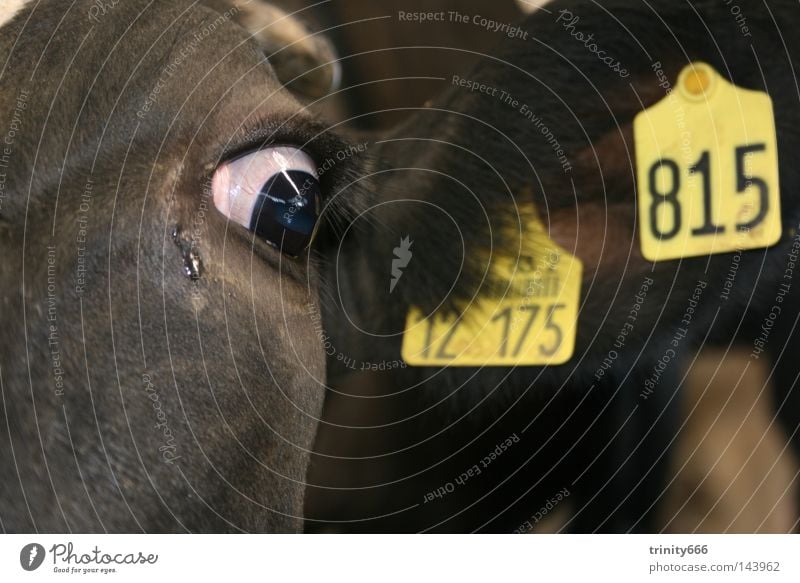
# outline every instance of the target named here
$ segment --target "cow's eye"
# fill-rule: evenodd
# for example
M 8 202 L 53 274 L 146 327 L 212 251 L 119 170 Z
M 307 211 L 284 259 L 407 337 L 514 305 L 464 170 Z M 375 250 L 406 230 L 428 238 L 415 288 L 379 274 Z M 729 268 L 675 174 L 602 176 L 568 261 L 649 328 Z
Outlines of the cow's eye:
M 213 197 L 216 208 L 231 220 L 250 230 L 256 235 L 293 258 L 303 252 L 310 244 L 314 234 L 320 211 L 320 190 L 317 171 L 312 159 L 301 150 L 290 147 L 268 147 L 225 163 L 216 169 L 212 183 Z

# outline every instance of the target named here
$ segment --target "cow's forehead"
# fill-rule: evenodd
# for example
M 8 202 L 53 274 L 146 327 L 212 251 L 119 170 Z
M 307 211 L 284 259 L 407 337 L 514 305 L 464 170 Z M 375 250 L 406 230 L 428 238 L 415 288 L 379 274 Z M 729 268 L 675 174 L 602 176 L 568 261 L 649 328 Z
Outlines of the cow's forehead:
M 15 16 L 24 6 L 26 4 L 33 0 L 4 0 L 0 6 L 0 29 Z
M 120 87 L 130 91 L 147 90 L 160 81 L 159 94 L 167 83 L 173 89 L 184 83 L 190 90 L 196 82 L 214 80 L 236 86 L 238 93 L 248 89 L 263 89 L 264 82 L 276 91 L 280 86 L 258 44 L 237 20 L 241 9 L 234 0 L 171 0 L 167 2 L 148 0 L 77 0 L 73 4 L 55 0 L 0 0 L 0 22 L 4 22 L 3 32 L 15 28 L 16 35 L 0 36 L 0 60 L 5 75 L 38 83 L 52 82 L 61 87 L 61 94 L 75 88 L 75 96 L 83 90 L 68 85 L 78 68 L 85 77 L 79 82 L 91 87 L 95 99 L 105 87 L 112 87 L 115 93 L 108 98 L 117 99 Z M 22 22 L 19 17 L 33 10 L 29 23 Z M 241 79 L 256 80 L 263 85 L 242 84 Z
M 17 108 L 21 90 L 30 96 L 26 109 L 37 113 L 27 116 L 25 130 L 16 137 L 15 150 L 20 161 L 63 160 L 66 151 L 79 152 L 78 142 L 88 151 L 100 148 L 109 160 L 123 162 L 126 156 L 112 157 L 110 148 L 123 142 L 111 139 L 135 134 L 139 139 L 163 140 L 168 135 L 175 143 L 175 150 L 162 155 L 184 156 L 182 137 L 197 137 L 192 143 L 211 146 L 212 137 L 268 132 L 267 126 L 280 128 L 282 139 L 302 126 L 309 116 L 279 82 L 258 43 L 236 21 L 234 3 L 190 0 L 120 0 L 116 1 L 78 0 L 74 4 L 60 0 L 29 0 L 15 19 L 0 30 L 0 76 L 15 83 L 0 83 L 0 123 Z M 35 191 L 46 197 L 46 187 L 59 178 L 37 170 L 36 178 L 42 185 Z M 13 167 L 22 182 L 32 169 L 20 162 Z M 32 9 L 30 21 L 23 20 Z
M 235 20 L 234 16 L 240 13 L 250 0 L 172 0 L 168 3 L 150 0 L 76 0 L 68 5 L 60 0 L 0 0 L 0 29 L 6 26 L 25 9 L 32 9 L 35 17 L 41 18 L 53 14 L 58 19 L 53 24 L 54 29 L 56 22 L 61 25 L 72 20 L 85 20 L 89 25 L 101 26 L 107 29 L 126 28 L 129 22 L 113 17 L 121 12 L 146 14 L 148 19 L 160 25 L 169 25 L 176 13 L 183 17 L 209 8 L 225 15 L 225 20 Z M 161 10 L 169 7 L 173 10 Z

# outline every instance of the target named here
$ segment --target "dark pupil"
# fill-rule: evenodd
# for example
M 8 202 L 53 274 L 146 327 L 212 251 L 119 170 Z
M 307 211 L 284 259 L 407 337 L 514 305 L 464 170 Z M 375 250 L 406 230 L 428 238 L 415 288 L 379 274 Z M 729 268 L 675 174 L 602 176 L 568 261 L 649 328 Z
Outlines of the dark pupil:
M 308 246 L 318 219 L 320 191 L 318 181 L 311 175 L 302 171 L 290 171 L 277 174 L 268 180 L 261 190 L 251 222 L 251 230 L 256 234 L 291 256 L 297 256 Z

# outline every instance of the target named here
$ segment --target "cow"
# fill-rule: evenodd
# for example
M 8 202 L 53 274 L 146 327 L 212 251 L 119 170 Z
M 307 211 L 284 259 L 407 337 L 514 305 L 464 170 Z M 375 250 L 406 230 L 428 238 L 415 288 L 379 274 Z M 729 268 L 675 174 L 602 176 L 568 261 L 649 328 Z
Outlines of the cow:
M 317 266 L 293 259 L 311 235 L 286 228 L 274 245 L 218 212 L 213 191 L 216 168 L 264 147 L 290 153 L 289 161 L 308 184 L 302 216 L 313 222 L 322 193 L 335 189 L 339 172 L 328 173 L 319 184 L 309 160 L 343 147 L 283 85 L 293 81 L 310 95 L 330 90 L 336 75 L 324 38 L 312 37 L 299 19 L 288 13 L 262 13 L 246 3 L 175 1 L 4 2 L 0 10 L 1 243 L 0 280 L 3 320 L 0 336 L 0 386 L 3 430 L 0 439 L 0 524 L 5 532 L 294 532 L 302 529 L 306 469 L 325 393 L 325 354 L 306 312 L 317 296 Z M 278 45 L 298 58 L 269 58 Z
M 458 71 L 446 79 L 449 90 L 371 150 L 373 179 L 366 210 L 341 239 L 337 260 L 325 274 L 333 293 L 323 307 L 330 348 L 329 380 L 340 402 L 320 431 L 337 435 L 344 445 L 325 440 L 311 467 L 327 480 L 310 485 L 308 519 L 314 528 L 354 530 L 520 531 L 561 492 L 570 491 L 568 531 L 652 532 L 659 529 L 658 507 L 670 482 L 669 455 L 682 423 L 679 414 L 684 368 L 704 343 L 734 341 L 746 335 L 748 317 L 759 323 L 767 316 L 792 255 L 797 226 L 797 169 L 787 157 L 797 148 L 797 90 L 792 82 L 797 51 L 784 26 L 798 17 L 796 3 L 780 1 L 745 8 L 712 1 L 644 2 L 554 1 L 524 22 L 525 38 L 505 38 L 472 72 Z M 780 158 L 782 236 L 778 243 L 761 249 L 659 262 L 646 261 L 640 249 L 635 149 L 634 118 L 666 97 L 687 64 L 704 60 L 738 86 L 768 92 L 773 100 Z M 584 262 L 583 295 L 575 355 L 566 365 L 513 368 L 398 367 L 409 308 L 459 315 L 469 300 L 492 288 L 489 250 L 520 249 L 520 239 L 505 235 L 521 230 L 520 207 L 534 203 L 552 239 Z M 391 272 L 405 240 L 413 240 L 413 255 L 398 282 Z M 511 435 L 521 438 L 486 469 L 480 462 Z M 790 436 L 796 441 L 798 418 L 789 401 L 780 409 Z M 620 333 L 629 314 L 635 313 L 633 327 L 619 346 Z M 378 415 L 365 421 L 362 412 L 370 401 L 377 401 Z M 780 347 L 779 332 L 770 341 Z
M 641 387 L 666 355 L 690 303 L 693 317 L 674 359 L 689 353 L 717 323 L 727 332 L 747 305 L 766 305 L 792 239 L 768 250 L 741 254 L 738 283 L 719 307 L 707 304 L 720 294 L 732 258 L 726 255 L 652 264 L 639 254 L 630 122 L 637 113 L 665 96 L 652 56 L 668 80 L 695 58 L 709 61 L 743 87 L 784 88 L 792 65 L 767 9 L 753 9 L 747 41 L 730 33 L 730 9 L 719 3 L 556 2 L 527 20 L 520 30 L 433 103 L 389 135 L 340 138 L 281 86 L 296 79 L 279 73 L 238 20 L 243 7 L 215 2 L 77 2 L 71 6 L 46 1 L 12 4 L 15 13 L 2 27 L 0 109 L 7 127 L 0 220 L 5 255 L 0 276 L 6 325 L 0 337 L 0 383 L 4 421 L 2 523 L 6 531 L 290 531 L 337 522 L 368 530 L 525 530 L 527 519 L 569 499 L 576 532 L 653 530 L 675 428 L 681 376 L 667 362 L 647 395 Z M 408 367 L 399 354 L 408 309 L 459 313 L 466 299 L 503 288 L 488 268 L 497 254 L 511 257 L 529 234 L 521 227 L 531 204 L 553 240 L 583 261 L 585 274 L 575 357 L 562 366 L 500 368 Z M 339 392 L 364 383 L 392 409 L 379 431 L 403 424 L 400 449 L 369 452 L 374 459 L 401 458 L 406 469 L 355 489 L 359 498 L 390 497 L 367 515 L 319 516 L 303 510 L 307 471 L 327 384 Z M 793 95 L 773 91 L 781 151 L 794 151 Z M 616 60 L 609 67 L 572 34 L 576 16 Z M 624 349 L 615 348 L 622 324 L 643 297 Z M 782 191 L 791 194 L 798 176 L 790 164 L 781 165 Z M 796 14 L 795 3 L 780 0 L 771 7 L 784 21 Z M 313 66 L 308 83 L 335 86 L 336 73 L 320 75 Z M 748 47 L 750 43 L 775 58 L 761 64 Z M 790 196 L 784 196 L 784 222 L 795 220 Z M 311 481 L 311 496 L 337 489 Z M 344 475 L 354 460 L 336 460 Z

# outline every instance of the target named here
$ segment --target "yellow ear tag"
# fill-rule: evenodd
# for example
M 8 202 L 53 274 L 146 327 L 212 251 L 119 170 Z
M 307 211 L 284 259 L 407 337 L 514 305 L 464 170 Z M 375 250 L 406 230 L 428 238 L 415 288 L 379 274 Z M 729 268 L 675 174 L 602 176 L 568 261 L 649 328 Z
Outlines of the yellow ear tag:
M 663 100 L 638 115 L 634 123 L 641 247 L 643 256 L 651 262 L 768 247 L 778 242 L 782 233 L 777 142 L 772 102 L 767 93 L 742 89 L 730 83 L 706 63 L 693 63 L 685 68 L 679 76 L 676 88 Z
M 532 217 L 526 226 L 522 251 L 519 257 L 502 256 L 492 261 L 493 280 L 505 282 L 502 286 L 492 285 L 494 292 L 481 293 L 459 315 L 436 313 L 427 316 L 415 307 L 409 310 L 402 348 L 403 359 L 411 366 L 448 366 L 463 367 L 557 365 L 566 363 L 574 353 L 583 269 L 582 263 L 550 240 L 542 224 Z

